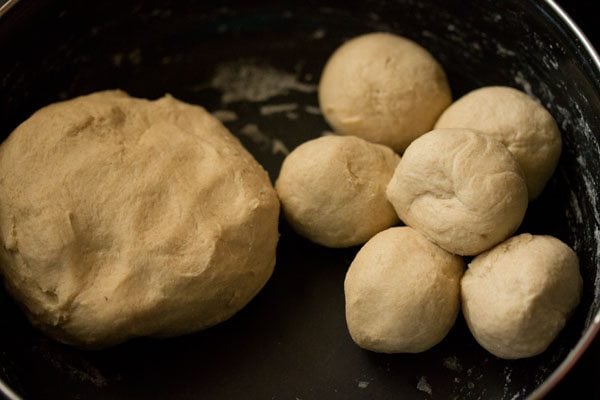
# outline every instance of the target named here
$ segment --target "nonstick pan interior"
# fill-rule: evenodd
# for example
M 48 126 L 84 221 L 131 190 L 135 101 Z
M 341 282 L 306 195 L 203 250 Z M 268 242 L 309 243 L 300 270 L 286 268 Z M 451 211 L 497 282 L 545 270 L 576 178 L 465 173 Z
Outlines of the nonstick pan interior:
M 134 399 L 138 398 L 269 399 L 524 398 L 549 378 L 586 331 L 600 324 L 593 321 L 599 310 L 599 281 L 600 206 L 598 196 L 600 169 L 600 81 L 598 68 L 585 48 L 548 3 L 528 0 L 490 1 L 365 1 L 354 4 L 331 1 L 212 1 L 74 2 L 45 0 L 19 3 L 0 19 L 0 131 L 5 137 L 35 110 L 49 103 L 98 90 L 120 88 L 138 97 L 156 98 L 167 92 L 182 100 L 200 105 L 217 114 L 275 179 L 286 152 L 307 140 L 330 132 L 319 111 L 316 88 L 321 70 L 329 54 L 347 38 L 371 31 L 391 31 L 412 38 L 430 50 L 446 69 L 455 98 L 479 86 L 497 84 L 518 87 L 539 99 L 555 116 L 563 133 L 564 149 L 558 169 L 541 197 L 531 204 L 521 232 L 552 234 L 574 247 L 580 258 L 584 284 L 582 303 L 557 340 L 541 356 L 517 361 L 500 360 L 486 352 L 473 340 L 461 316 L 444 342 L 421 354 L 384 355 L 363 351 L 352 343 L 344 322 L 343 278 L 357 248 L 337 250 L 319 247 L 298 236 L 282 220 L 276 272 L 265 288 L 249 305 L 230 320 L 204 332 L 166 340 L 138 339 L 104 351 L 83 351 L 54 342 L 32 328 L 4 291 L 0 291 L 0 378 L 24 398 Z

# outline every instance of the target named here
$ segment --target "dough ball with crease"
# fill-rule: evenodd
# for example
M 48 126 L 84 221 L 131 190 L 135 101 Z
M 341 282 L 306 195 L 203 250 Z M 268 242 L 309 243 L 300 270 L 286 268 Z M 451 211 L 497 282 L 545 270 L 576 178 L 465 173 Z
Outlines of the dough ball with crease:
M 415 140 L 405 152 L 387 188 L 387 196 L 403 222 L 418 230 L 435 243 L 450 252 L 461 255 L 475 255 L 486 250 L 510 236 L 519 226 L 524 216 L 528 204 L 527 191 L 524 177 L 518 164 L 504 145 L 488 136 L 465 129 L 436 129 Z
M 461 257 L 450 254 L 410 227 L 397 227 L 385 230 L 368 241 L 357 254 L 347 273 L 344 284 L 346 305 L 346 317 L 348 328 L 353 340 L 361 347 L 371 351 L 389 353 L 415 353 L 424 351 L 439 343 L 453 326 L 460 307 L 460 280 L 464 270 L 464 262 Z
M 556 337 L 579 302 L 582 288 L 582 278 L 580 274 L 578 258 L 575 252 L 564 243 L 554 237 L 540 235 L 522 234 L 506 241 L 478 256 L 471 263 L 461 282 L 462 292 L 462 309 L 469 328 L 476 339 L 483 347 L 496 356 L 507 359 L 515 359 L 535 356 L 543 352 Z
M 357 136 L 369 141 L 386 145 L 401 153 L 415 138 L 432 129 L 437 119 L 445 108 L 451 104 L 451 92 L 443 69 L 428 51 L 416 43 L 406 38 L 388 33 L 370 33 L 352 39 L 340 46 L 329 59 L 323 71 L 319 85 L 319 103 L 325 118 L 337 133 Z
M 390 148 L 368 142 L 357 137 L 329 135 L 308 141 L 294 149 L 285 159 L 275 186 L 280 199 L 286 219 L 295 231 L 314 242 L 329 247 L 346 247 L 364 243 L 374 235 L 398 222 L 398 217 L 385 195 L 386 187 L 400 158 Z
M 530 200 L 538 197 L 557 166 L 561 151 L 561 137 L 559 129 L 552 115 L 540 104 L 526 94 L 516 89 L 505 87 L 496 86 L 482 88 L 472 91 L 456 101 L 442 114 L 436 124 L 436 128 L 468 128 L 487 134 L 504 144 L 514 156 L 522 168 L 526 181 Z
M 50 105 L 38 111 L 18 127 L 0 147 L 0 207 L 1 271 L 8 290 L 22 305 L 33 324 L 60 341 L 84 347 L 106 347 L 137 336 L 165 337 L 193 332 L 216 324 L 230 317 L 248 303 L 272 274 L 278 237 L 278 199 L 266 173 L 225 127 L 201 107 L 186 104 L 168 96 L 152 101 L 133 98 L 121 91 L 105 91 Z

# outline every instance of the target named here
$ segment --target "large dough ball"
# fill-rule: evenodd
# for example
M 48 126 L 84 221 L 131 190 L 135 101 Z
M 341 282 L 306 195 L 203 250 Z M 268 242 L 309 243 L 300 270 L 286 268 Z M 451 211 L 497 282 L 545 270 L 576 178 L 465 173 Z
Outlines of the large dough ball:
M 230 317 L 247 303 L 267 281 L 274 267 L 279 204 L 267 174 L 224 127 L 201 107 L 189 105 L 167 96 L 157 101 L 134 99 L 119 91 L 106 91 L 51 105 L 40 110 L 18 127 L 0 147 L 0 223 L 2 270 L 8 290 L 22 305 L 33 323 L 60 341 L 82 346 L 103 347 L 137 336 L 163 337 L 187 333 L 211 326 Z
M 352 338 L 361 347 L 372 351 L 390 353 L 414 353 L 427 350 L 442 340 L 454 324 L 460 305 L 460 280 L 464 270 L 464 263 L 462 259 L 443 250 L 410 227 L 398 227 L 386 230 L 376 235 L 363 246 L 352 263 L 345 278 L 346 320 Z
M 346 247 L 364 243 L 374 235 L 398 222 L 398 218 L 392 206 L 388 201 L 385 194 L 386 187 L 400 158 L 392 150 L 384 146 L 370 143 L 357 137 L 325 136 L 304 143 L 292 151 L 285 159 L 275 186 L 281 201 L 286 219 L 298 233 L 319 244 L 330 247 Z
M 387 189 L 387 195 L 402 221 L 418 230 L 445 250 L 462 255 L 475 255 L 506 239 L 518 228 L 524 216 L 528 203 L 526 184 L 519 166 L 505 146 L 490 137 L 465 129 L 437 129 L 422 136 L 411 144 L 401 160 Z
M 389 146 L 398 152 L 402 152 L 415 138 L 430 130 L 441 113 L 451 102 L 451 93 L 444 71 L 435 59 L 423 48 L 411 40 L 388 33 L 370 33 L 350 40 L 337 49 L 328 61 L 323 71 L 319 86 L 319 100 L 321 108 L 326 119 L 337 133 L 358 136 L 367 140 Z
M 544 351 L 557 335 L 576 306 L 579 302 L 582 286 L 582 282 L 577 255 L 564 243 L 554 237 L 523 234 L 506 241 L 475 258 L 471 263 L 461 282 L 463 314 L 473 335 L 482 346 L 496 356 L 507 359 L 514 359 L 534 356 Z
M 505 145 L 517 160 L 521 167 L 525 176 L 530 200 L 536 198 L 541 192 L 557 166 L 561 151 L 561 135 L 555 120 L 544 107 L 521 91 L 508 87 L 486 87 L 472 91 L 455 102 L 442 114 L 436 124 L 436 128 L 467 128 L 476 130 L 491 136 Z

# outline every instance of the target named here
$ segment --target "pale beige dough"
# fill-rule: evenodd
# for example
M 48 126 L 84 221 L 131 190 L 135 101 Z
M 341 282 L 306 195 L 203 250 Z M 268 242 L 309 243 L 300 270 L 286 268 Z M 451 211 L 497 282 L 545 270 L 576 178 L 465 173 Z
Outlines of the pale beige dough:
M 153 101 L 133 98 L 121 91 L 105 91 L 46 106 L 18 127 L 0 147 L 0 202 L 1 270 L 8 290 L 22 305 L 33 324 L 60 341 L 86 347 L 106 347 L 137 336 L 165 337 L 193 332 L 218 323 L 230 317 L 250 301 L 271 275 L 275 260 L 279 206 L 276 194 L 265 171 L 228 131 L 202 108 L 181 102 L 169 96 Z
M 561 151 L 561 136 L 557 125 L 551 114 L 540 104 L 521 91 L 508 87 L 493 86 L 477 89 L 467 94 L 452 104 L 441 116 L 436 124 L 436 128 L 470 128 L 489 135 L 504 144 L 518 161 L 525 175 L 530 200 L 538 197 L 557 166 Z
M 356 256 L 347 273 L 344 285 L 346 306 L 346 320 L 352 339 L 361 347 L 371 351 L 389 353 L 415 353 L 424 351 L 441 342 L 453 325 L 460 307 L 460 279 L 464 270 L 463 258 L 451 254 L 432 243 L 411 227 L 398 227 L 388 229 L 376 235 L 363 246 Z
M 507 359 L 515 359 L 534 356 L 543 352 L 555 338 L 580 300 L 582 280 L 579 270 L 578 258 L 574 251 L 558 239 L 548 236 L 522 234 L 506 241 L 475 258 L 471 263 L 461 282 L 462 292 L 462 310 L 470 330 L 476 339 L 483 347 L 496 356 Z
M 358 136 L 369 141 L 386 145 L 401 153 L 414 139 L 431 129 L 442 112 L 451 102 L 451 92 L 443 69 L 427 50 L 410 40 L 403 37 L 387 33 L 371 33 L 351 39 L 338 48 L 329 59 L 322 73 L 319 88 L 319 98 L 320 106 L 325 118 L 338 134 Z
M 461 255 L 476 255 L 509 237 L 519 226 L 524 216 L 528 203 L 526 183 L 517 163 L 505 146 L 488 136 L 465 129 L 436 129 L 415 140 L 407 149 L 397 167 L 387 189 L 387 196 L 403 222 L 418 230 L 435 243 L 449 252 Z
M 397 223 L 398 218 L 392 206 L 388 201 L 385 194 L 386 187 L 400 158 L 390 149 L 384 146 L 371 143 L 357 137 L 329 135 L 305 142 L 292 151 L 285 159 L 275 186 L 281 202 L 285 217 L 296 232 L 319 244 L 329 247 L 346 247 L 364 243 L 375 234 Z

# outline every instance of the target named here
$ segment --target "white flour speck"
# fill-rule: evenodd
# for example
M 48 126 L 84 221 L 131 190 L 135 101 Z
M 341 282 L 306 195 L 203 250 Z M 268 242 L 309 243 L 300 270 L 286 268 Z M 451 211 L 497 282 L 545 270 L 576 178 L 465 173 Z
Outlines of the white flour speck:
M 370 383 L 369 381 L 358 381 L 358 386 L 359 388 L 364 389 L 368 387 Z
M 432 32 L 427 30 L 422 30 L 421 33 L 422 36 L 427 38 L 431 38 L 434 39 L 438 37 Z
M 570 204 L 575 214 L 575 218 L 578 223 L 581 224 L 583 223 L 583 218 L 581 209 L 579 205 L 579 202 L 574 192 L 572 190 L 570 193 Z
M 299 107 L 297 103 L 286 103 L 284 104 L 275 104 L 265 105 L 260 107 L 260 111 L 261 115 L 269 115 L 291 111 L 295 110 Z
M 515 83 L 519 84 L 528 95 L 536 99 L 537 99 L 532 90 L 532 87 L 530 83 L 525 78 L 522 72 L 518 71 L 515 75 L 514 79 Z
M 322 114 L 320 108 L 315 106 L 308 105 L 306 106 L 305 107 L 305 111 L 310 114 L 316 115 L 320 115 Z
M 263 147 L 270 147 L 271 143 L 270 138 L 263 133 L 258 129 L 257 125 L 253 124 L 247 124 L 239 130 L 240 134 L 249 138 L 254 142 L 259 145 Z
M 456 372 L 460 372 L 464 369 L 463 368 L 458 359 L 456 356 L 450 356 L 452 357 L 448 357 L 443 360 L 443 364 L 446 368 Z
M 418 390 L 429 394 L 430 395 L 432 395 L 432 389 L 428 382 L 427 381 L 425 376 L 421 376 L 417 384 L 417 388 Z
M 501 45 L 502 44 L 497 43 L 496 46 L 496 54 L 497 54 L 503 57 L 511 57 L 516 55 L 517 54 L 513 51 L 508 49 Z
M 326 35 L 326 31 L 323 29 L 316 29 L 311 35 L 312 38 L 316 40 L 322 39 Z
M 238 115 L 233 111 L 227 110 L 216 110 L 212 112 L 213 116 L 222 122 L 229 122 L 234 121 L 238 119 Z
M 271 148 L 273 156 L 279 153 L 280 154 L 284 154 L 282 155 L 286 156 L 290 153 L 288 149 L 283 142 L 277 139 L 273 139 L 272 142 Z
M 296 120 L 298 118 L 298 114 L 295 112 L 287 112 L 286 115 L 287 118 L 291 120 Z
M 239 62 L 226 63 L 219 65 L 216 70 L 210 83 L 210 87 L 221 91 L 221 101 L 225 104 L 238 101 L 244 101 L 257 102 L 264 101 L 276 96 L 288 94 L 291 90 L 306 93 L 311 93 L 317 90 L 316 85 L 309 84 L 300 82 L 294 74 L 279 70 L 267 65 L 263 65 L 250 61 L 237 61 Z

